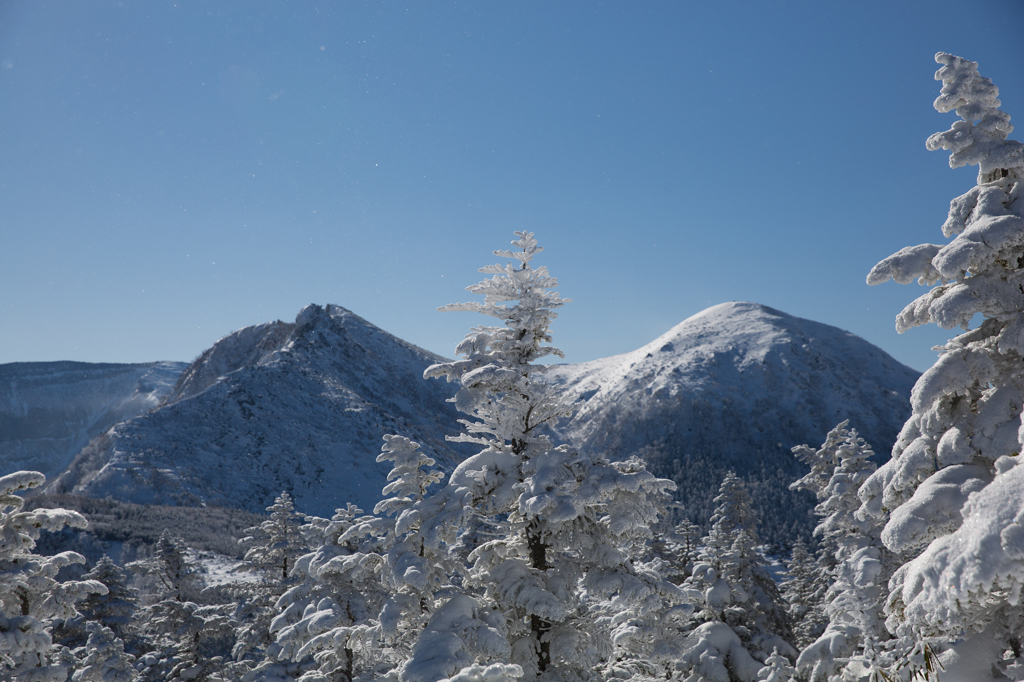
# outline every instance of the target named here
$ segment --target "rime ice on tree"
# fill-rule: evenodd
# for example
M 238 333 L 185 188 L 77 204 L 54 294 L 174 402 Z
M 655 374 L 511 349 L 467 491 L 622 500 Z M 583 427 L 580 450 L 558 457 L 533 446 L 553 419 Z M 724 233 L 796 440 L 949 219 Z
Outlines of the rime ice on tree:
M 64 682 L 68 672 L 61 659 L 61 647 L 54 646 L 51 639 L 51 623 L 57 619 L 69 619 L 79 615 L 74 604 L 92 593 L 106 593 L 106 587 L 94 580 L 58 582 L 56 577 L 60 568 L 70 564 L 85 562 L 85 558 L 74 552 L 63 552 L 49 558 L 32 553 L 41 531 L 57 532 L 64 527 L 83 528 L 87 525 L 85 518 L 73 510 L 41 508 L 22 512 L 24 501 L 17 493 L 42 485 L 46 478 L 40 472 L 20 471 L 0 477 L 0 678 L 38 682 Z
M 534 268 L 531 261 L 542 250 L 530 232 L 516 232 L 515 251 L 498 251 L 494 254 L 517 263 L 483 267 L 481 271 L 494 277 L 467 288 L 485 301 L 450 305 L 441 310 L 474 311 L 503 321 L 505 326 L 475 326 L 456 350 L 462 359 L 429 367 L 425 377 L 445 377 L 460 387 L 452 402 L 470 418 L 461 420 L 465 432 L 451 440 L 478 444 L 483 450 L 458 465 L 445 488 L 423 502 L 421 534 L 428 545 L 455 545 L 457 534 L 479 516 L 489 520 L 496 536 L 472 549 L 467 585 L 485 591 L 486 600 L 505 616 L 512 663 L 522 667 L 525 680 L 589 673 L 611 653 L 609 633 L 584 606 L 587 601 L 620 598 L 624 603 L 641 599 L 657 590 L 658 579 L 637 573 L 628 559 L 630 551 L 650 535 L 649 527 L 663 510 L 664 497 L 672 482 L 655 478 L 637 462 L 611 463 L 603 458 L 552 445 L 543 428 L 571 415 L 576 403 L 540 379 L 547 367 L 533 363 L 547 356 L 563 357 L 560 350 L 548 345 L 554 310 L 568 302 L 549 289 L 557 284 L 544 267 Z
M 870 285 L 893 279 L 903 284 L 914 280 L 934 288 L 911 304 L 897 317 L 897 331 L 932 322 L 947 330 L 959 325 L 966 331 L 941 346 L 942 356 L 918 381 L 911 396 L 913 411 L 894 448 L 892 459 L 865 483 L 865 514 L 892 513 L 881 537 L 888 548 L 905 556 L 928 555 L 963 525 L 969 496 L 992 486 L 998 459 L 1020 453 L 1021 414 L 1024 403 L 1024 316 L 1021 305 L 1024 271 L 1024 144 L 1005 138 L 1012 130 L 1008 115 L 999 110 L 998 88 L 978 74 L 976 63 L 940 52 L 935 60 L 942 65 L 935 77 L 944 84 L 934 107 L 941 112 L 955 111 L 961 118 L 949 130 L 929 137 L 927 147 L 951 151 L 950 166 L 979 165 L 978 185 L 952 201 L 942 234 L 953 239 L 946 245 L 925 244 L 904 249 L 876 265 L 867 278 Z M 952 648 L 944 660 L 959 667 L 945 673 L 943 679 L 982 679 L 994 664 L 1005 666 L 1001 653 L 1019 654 L 1020 626 L 1003 618 L 1001 604 L 1016 604 L 1014 593 L 992 592 L 984 583 L 972 586 L 969 601 L 957 609 L 960 616 L 938 623 L 914 606 L 937 585 L 930 576 L 935 571 L 916 560 L 898 570 L 891 583 L 887 626 L 908 642 L 918 639 L 917 652 L 927 643 L 938 648 L 966 636 L 965 642 Z M 983 642 L 1000 655 L 974 657 L 976 669 L 972 672 L 959 652 L 967 647 L 977 654 Z M 973 599 L 988 604 L 985 610 L 972 609 Z M 974 329 L 970 325 L 979 313 L 982 321 Z

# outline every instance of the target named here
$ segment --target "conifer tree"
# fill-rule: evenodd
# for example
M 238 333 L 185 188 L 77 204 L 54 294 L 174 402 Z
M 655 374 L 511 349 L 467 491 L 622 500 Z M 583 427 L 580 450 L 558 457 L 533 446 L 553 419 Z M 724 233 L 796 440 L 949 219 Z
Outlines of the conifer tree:
M 289 575 L 297 558 L 308 551 L 301 530 L 303 515 L 295 511 L 291 496 L 285 490 L 267 510 L 271 517 L 259 525 L 245 530 L 245 537 L 239 540 L 240 544 L 249 545 L 242 564 L 234 570 L 255 574 L 256 579 L 236 583 L 229 589 L 237 600 L 235 618 L 238 622 L 236 643 L 231 654 L 238 660 L 252 652 L 261 658 L 273 640 L 270 631 L 271 622 L 277 614 L 277 602 L 291 584 Z
M 766 659 L 764 667 L 759 670 L 757 678 L 758 682 L 796 682 L 797 678 L 797 671 L 784 656 L 779 653 L 778 648 L 775 648 L 770 656 Z
M 819 550 L 819 557 L 812 554 L 806 543 L 801 539 L 797 539 L 793 546 L 790 558 L 787 563 L 788 579 L 780 585 L 781 594 L 788 604 L 787 614 L 793 626 L 794 645 L 801 650 L 820 636 L 828 622 L 828 618 L 824 610 L 824 598 L 830 582 L 830 571 L 821 570 L 825 562 L 818 560 L 825 550 Z
M 127 642 L 132 639 L 130 627 L 132 618 L 137 609 L 137 591 L 129 585 L 126 572 L 115 563 L 105 554 L 97 562 L 93 569 L 82 577 L 95 580 L 107 586 L 108 594 L 92 594 L 80 603 L 79 609 L 86 621 L 94 621 L 111 630 L 115 637 Z
M 1024 145 L 1006 138 L 1012 130 L 1007 114 L 999 110 L 998 88 L 978 73 L 976 63 L 939 52 L 937 78 L 943 86 L 934 108 L 943 113 L 955 110 L 960 118 L 949 130 L 929 137 L 926 147 L 951 151 L 949 166 L 979 165 L 977 186 L 952 201 L 942 233 L 952 241 L 905 248 L 876 265 L 867 278 L 870 285 L 893 279 L 901 283 L 917 282 L 934 287 L 907 307 L 896 319 L 897 331 L 933 322 L 946 330 L 959 326 L 965 331 L 946 343 L 937 362 L 916 383 L 911 398 L 913 412 L 893 449 L 893 457 L 865 485 L 866 514 L 892 513 L 881 537 L 888 549 L 911 558 L 952 534 L 963 524 L 963 511 L 971 493 L 983 490 L 993 482 L 997 460 L 1021 452 L 1021 410 L 1024 403 L 1024 323 L 1020 302 L 1024 269 Z M 944 648 L 962 637 L 963 620 L 947 617 L 940 621 L 912 605 L 928 579 L 907 564 L 894 575 L 889 599 L 887 627 L 900 636 L 901 647 L 910 654 L 900 659 L 925 674 L 932 665 L 928 652 Z M 961 646 L 977 650 L 984 645 L 1009 651 L 1024 632 L 989 632 L 987 628 L 1000 610 L 991 604 L 984 617 L 967 625 L 968 638 Z M 991 664 L 1002 664 L 1000 659 L 980 664 L 975 680 L 991 674 Z M 982 320 L 974 329 L 970 326 L 978 313 Z M 988 599 L 983 588 L 975 598 Z
M 158 600 L 171 600 L 182 602 L 195 599 L 202 590 L 202 580 L 196 567 L 187 556 L 187 549 L 181 539 L 175 536 L 168 530 L 164 530 L 161 535 L 151 557 L 127 564 L 126 568 L 142 576 L 155 578 L 156 596 Z
M 572 414 L 576 402 L 542 380 L 546 367 L 536 362 L 548 356 L 562 357 L 561 351 L 549 345 L 554 310 L 568 302 L 549 290 L 558 284 L 545 267 L 534 268 L 532 261 L 541 250 L 531 232 L 516 232 L 515 251 L 494 252 L 517 263 L 482 267 L 481 271 L 494 277 L 467 288 L 485 301 L 448 305 L 441 310 L 478 312 L 502 321 L 504 326 L 476 326 L 455 351 L 463 359 L 428 367 L 425 377 L 444 377 L 460 387 L 452 402 L 468 419 L 460 420 L 465 432 L 450 440 L 477 444 L 482 450 L 457 466 L 445 488 L 420 503 L 421 535 L 428 546 L 454 545 L 460 532 L 475 518 L 484 517 L 499 536 L 477 546 L 468 557 L 472 564 L 465 586 L 484 591 L 485 600 L 505 616 L 512 663 L 522 666 L 525 680 L 588 673 L 612 652 L 608 632 L 585 610 L 584 601 L 631 595 L 638 600 L 654 589 L 646 577 L 638 575 L 629 560 L 629 551 L 650 536 L 649 526 L 663 510 L 665 492 L 673 484 L 656 478 L 637 463 L 615 463 L 551 443 L 544 427 Z
M 306 669 L 316 670 L 315 675 L 349 682 L 358 673 L 373 669 L 378 660 L 376 618 L 387 596 L 378 577 L 384 561 L 373 539 L 366 541 L 349 532 L 363 517 L 362 510 L 350 503 L 344 508 L 339 508 L 330 520 L 309 516 L 302 532 L 313 551 L 298 558 L 293 569 L 297 584 L 287 590 L 278 601 L 279 613 L 271 623 L 271 632 L 277 639 L 268 649 L 269 655 L 287 670 L 296 671 Z M 266 675 L 273 672 L 272 667 L 263 666 Z
M 51 636 L 51 623 L 56 619 L 69 619 L 77 616 L 76 603 L 92 593 L 103 593 L 107 588 L 95 580 L 57 582 L 60 567 L 85 562 L 85 558 L 74 552 L 65 552 L 52 556 L 40 556 L 32 552 L 42 530 L 56 532 L 65 527 L 85 528 L 88 522 L 74 510 L 40 508 L 23 512 L 24 501 L 17 493 L 42 485 L 46 481 L 42 473 L 20 471 L 0 477 L 0 678 L 24 682 L 65 682 L 71 658 L 66 648 L 54 646 Z
M 87 642 L 83 649 L 82 658 L 75 667 L 71 680 L 75 682 L 136 682 L 141 677 L 134 667 L 135 657 L 124 652 L 124 643 L 112 630 L 94 621 L 87 623 L 88 637 Z
M 456 573 L 456 568 L 451 560 L 437 548 L 427 545 L 420 533 L 421 519 L 417 508 L 433 485 L 443 480 L 445 474 L 434 468 L 435 461 L 422 452 L 418 443 L 400 435 L 385 435 L 379 462 L 392 461 L 394 466 L 388 476 L 389 484 L 381 491 L 386 497 L 374 507 L 373 527 L 354 531 L 382 536 L 386 553 L 386 565 L 382 573 L 382 583 L 389 595 L 379 614 L 380 637 L 387 642 L 388 655 L 398 664 L 409 660 L 415 640 L 425 629 L 437 605 L 437 594 L 444 592 L 451 594 L 457 591 L 450 583 L 449 576 Z
M 814 511 L 821 519 L 814 533 L 832 554 L 833 568 L 826 573 L 824 565 L 819 568 L 819 576 L 825 574 L 832 579 L 824 595 L 823 612 L 827 626 L 802 652 L 797 662 L 797 670 L 808 671 L 811 682 L 836 679 L 843 660 L 849 661 L 864 654 L 854 654 L 865 642 L 889 639 L 883 625 L 885 587 L 892 570 L 892 561 L 880 540 L 881 522 L 860 512 L 861 502 L 859 493 L 864 483 L 877 467 L 870 460 L 874 452 L 845 421 L 832 430 L 815 456 L 817 461 L 829 463 L 822 470 L 829 474 L 824 486 L 817 485 L 824 478 L 810 474 L 793 485 L 815 489 L 819 502 Z M 806 461 L 811 448 L 800 446 L 792 450 Z
M 145 634 L 153 650 L 139 657 L 137 668 L 146 682 L 160 680 L 169 682 L 186 681 L 203 682 L 217 678 L 227 663 L 222 651 L 230 651 L 234 625 L 230 617 L 232 605 L 202 605 L 170 598 L 148 607 L 144 612 L 146 617 Z
M 711 519 L 712 526 L 701 547 L 698 561 L 685 585 L 690 592 L 697 594 L 701 608 L 696 619 L 701 623 L 686 639 L 683 654 L 684 663 L 696 675 L 727 677 L 752 682 L 766 657 L 777 646 L 790 655 L 797 653 L 788 641 L 791 636 L 782 598 L 757 549 L 760 543 L 756 531 L 756 520 L 745 485 L 735 473 L 728 472 L 714 500 L 718 505 Z

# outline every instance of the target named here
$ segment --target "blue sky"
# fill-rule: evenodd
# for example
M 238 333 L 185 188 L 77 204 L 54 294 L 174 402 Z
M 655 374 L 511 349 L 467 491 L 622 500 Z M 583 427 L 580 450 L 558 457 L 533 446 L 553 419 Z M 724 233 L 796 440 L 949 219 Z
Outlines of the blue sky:
M 864 276 L 877 261 L 906 245 L 944 241 L 940 231 L 950 200 L 973 186 L 976 169 L 949 170 L 946 153 L 925 151 L 924 139 L 955 121 L 930 106 L 939 91 L 933 54 L 941 49 L 973 60 L 1000 86 L 1004 110 L 1024 122 L 1024 4 L 1018 0 L 809 2 L 266 2 L 19 1 L 0 6 L 0 362 L 60 360 L 123 362 L 190 360 L 220 337 L 238 328 L 275 319 L 291 320 L 306 303 L 338 303 L 410 342 L 447 356 L 477 318 L 469 313 L 436 313 L 436 307 L 471 297 L 464 289 L 520 229 L 535 231 L 568 304 L 552 330 L 571 363 L 633 350 L 711 304 L 746 299 L 852 331 L 922 371 L 950 332 L 931 329 L 895 334 L 893 317 L 924 288 L 893 284 L 867 288 Z

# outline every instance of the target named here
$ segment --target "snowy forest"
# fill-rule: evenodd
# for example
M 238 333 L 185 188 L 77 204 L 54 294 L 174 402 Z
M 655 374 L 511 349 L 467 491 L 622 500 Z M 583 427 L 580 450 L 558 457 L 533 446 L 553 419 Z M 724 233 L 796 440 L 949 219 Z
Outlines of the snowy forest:
M 814 540 L 793 542 L 783 571 L 775 570 L 758 535 L 758 515 L 743 481 L 732 473 L 722 479 L 709 527 L 701 528 L 675 513 L 675 482 L 655 476 L 640 459 L 620 461 L 555 443 L 546 429 L 579 409 L 579 400 L 545 382 L 546 360 L 563 356 L 552 344 L 551 327 L 564 300 L 547 268 L 534 262 L 543 249 L 530 231 L 515 232 L 514 249 L 493 252 L 504 262 L 479 269 L 489 278 L 467 288 L 478 299 L 440 309 L 481 313 L 499 323 L 473 327 L 456 349 L 457 360 L 432 365 L 423 378 L 449 382 L 463 431 L 448 438 L 476 450 L 448 475 L 403 434 L 386 435 L 377 461 L 393 466 L 378 503 L 369 511 L 340 498 L 331 519 L 305 515 L 286 492 L 239 539 L 245 559 L 225 583 L 205 585 L 191 550 L 172 532 L 163 533 L 152 554 L 120 566 L 105 557 L 91 564 L 74 550 L 46 554 L 43 534 L 86 528 L 86 516 L 68 509 L 26 506 L 25 493 L 45 483 L 42 473 L 23 471 L 0 477 L 0 678 L 28 682 L 168 680 L 347 682 L 581 682 L 595 680 L 707 682 L 871 682 L 1024 680 L 1022 586 L 1024 579 L 1024 467 L 1018 467 L 1024 401 L 1024 145 L 1014 140 L 995 85 L 969 60 L 939 52 L 937 111 L 959 116 L 950 129 L 928 137 L 927 148 L 950 151 L 950 167 L 979 166 L 977 185 L 952 201 L 942 232 L 948 243 L 906 247 L 872 268 L 867 284 L 916 282 L 930 288 L 896 318 L 897 331 L 932 323 L 944 329 L 961 328 L 913 388 L 910 417 L 884 465 L 847 420 L 836 425 L 824 442 L 791 446 L 807 473 L 790 485 L 817 498 Z

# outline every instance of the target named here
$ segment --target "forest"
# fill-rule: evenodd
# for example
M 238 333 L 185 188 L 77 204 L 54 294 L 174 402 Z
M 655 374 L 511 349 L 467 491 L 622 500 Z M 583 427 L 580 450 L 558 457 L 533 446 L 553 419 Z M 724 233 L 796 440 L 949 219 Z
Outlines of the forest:
M 446 476 L 415 442 L 400 434 L 385 436 L 378 460 L 393 466 L 381 499 L 369 512 L 341 499 L 331 519 L 305 515 L 283 491 L 263 518 L 219 513 L 217 523 L 239 535 L 240 565 L 221 580 L 204 579 L 196 547 L 228 552 L 197 528 L 188 541 L 164 529 L 152 549 L 120 565 L 106 556 L 90 562 L 76 550 L 46 552 L 51 533 L 73 534 L 93 520 L 113 539 L 137 506 L 98 501 L 85 514 L 62 508 L 58 497 L 27 506 L 23 494 L 44 484 L 43 474 L 23 471 L 0 477 L 0 678 L 28 682 L 172 680 L 347 682 L 569 682 L 599 680 L 707 682 L 853 682 L 1023 680 L 1021 586 L 1024 581 L 1024 467 L 1018 467 L 1024 406 L 1024 144 L 1014 141 L 995 86 L 966 59 L 939 52 L 941 91 L 934 108 L 960 117 L 949 130 L 928 137 L 928 149 L 950 151 L 950 167 L 979 166 L 977 186 L 953 200 L 942 231 L 949 243 L 908 246 L 877 264 L 867 284 L 916 282 L 930 288 L 897 317 L 897 331 L 932 323 L 944 329 L 962 328 L 912 390 L 910 416 L 885 464 L 876 466 L 871 447 L 843 420 L 821 442 L 792 448 L 808 473 L 790 485 L 816 497 L 814 543 L 794 542 L 781 580 L 776 579 L 757 532 L 758 516 L 742 479 L 730 473 L 722 480 L 708 528 L 670 521 L 676 483 L 653 475 L 642 460 L 617 461 L 553 442 L 543 429 L 579 409 L 578 399 L 545 382 L 546 360 L 562 354 L 552 343 L 550 326 L 565 303 L 546 267 L 533 262 L 543 249 L 530 231 L 516 231 L 512 249 L 493 252 L 505 262 L 479 269 L 488 278 L 466 289 L 478 298 L 441 309 L 476 312 L 498 321 L 473 327 L 456 349 L 458 360 L 435 363 L 423 378 L 449 382 L 463 431 L 449 438 L 477 450 Z M 183 524 L 167 511 L 168 527 Z M 152 540 L 157 528 L 137 530 Z

